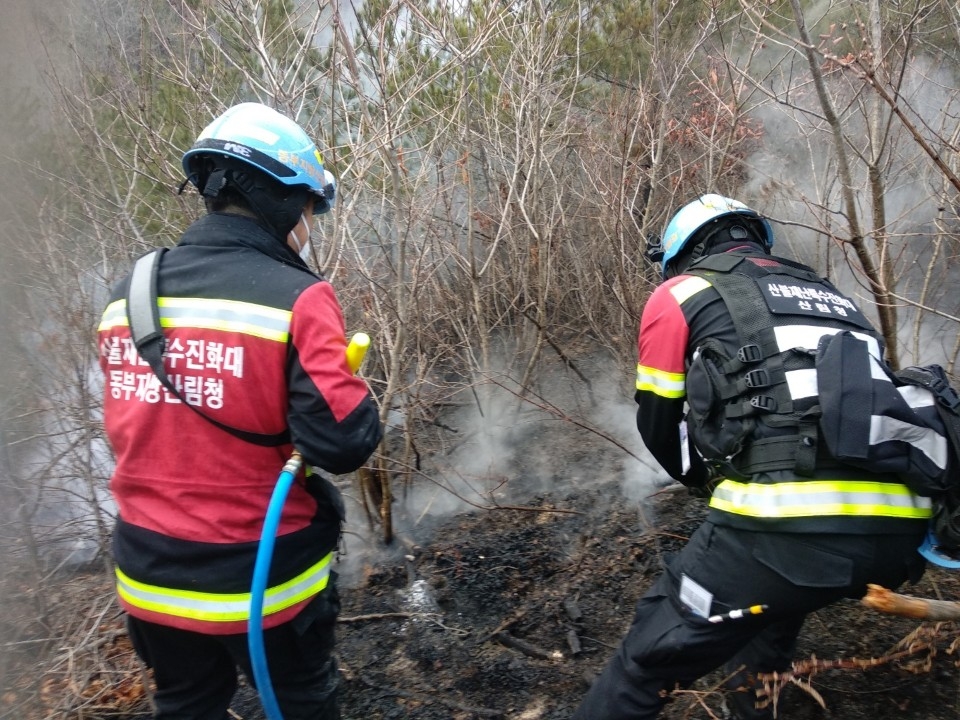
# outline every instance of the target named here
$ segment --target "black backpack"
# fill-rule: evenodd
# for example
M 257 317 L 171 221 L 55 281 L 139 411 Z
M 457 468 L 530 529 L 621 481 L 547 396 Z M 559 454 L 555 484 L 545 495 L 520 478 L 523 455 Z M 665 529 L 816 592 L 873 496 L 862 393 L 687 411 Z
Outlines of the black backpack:
M 951 386 L 943 368 L 937 364 L 894 371 L 869 354 L 867 343 L 847 332 L 823 337 L 818 347 L 816 363 L 820 409 L 819 433 L 831 456 L 838 460 L 874 473 L 894 474 L 915 493 L 932 499 L 934 504 L 933 530 L 941 547 L 949 551 L 960 551 L 960 396 Z
M 944 549 L 953 553 L 960 551 L 960 478 L 958 474 L 960 468 L 960 396 L 951 385 L 943 369 L 939 364 L 920 367 L 909 367 L 896 373 L 897 377 L 906 383 L 925 388 L 931 392 L 936 399 L 936 406 L 945 429 L 952 456 L 945 489 L 935 500 L 932 528 L 940 546 Z

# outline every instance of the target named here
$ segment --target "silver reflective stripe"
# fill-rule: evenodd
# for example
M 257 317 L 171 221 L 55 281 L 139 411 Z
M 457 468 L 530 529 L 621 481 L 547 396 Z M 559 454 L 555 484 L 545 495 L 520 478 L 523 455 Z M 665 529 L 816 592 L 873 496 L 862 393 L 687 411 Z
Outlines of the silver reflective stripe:
M 810 350 L 816 350 L 820 339 L 825 336 L 840 333 L 840 329 L 808 325 L 787 325 L 773 328 L 779 351 L 783 352 L 795 348 L 804 348 Z M 854 332 L 852 334 L 859 339 L 867 342 L 870 354 L 875 357 L 880 357 L 879 345 L 876 339 L 866 334 Z
M 670 373 L 645 366 L 637 365 L 636 390 L 652 392 L 663 397 L 672 398 L 679 398 L 685 396 L 685 375 L 681 373 Z
M 126 326 L 128 322 L 126 314 L 126 300 L 118 300 L 109 304 L 105 310 L 102 316 L 98 331 L 103 331 L 116 326 Z
M 698 276 L 692 276 L 682 280 L 670 288 L 669 292 L 673 295 L 677 303 L 681 305 L 694 295 L 711 286 L 710 281 Z
M 785 375 L 791 399 L 796 400 L 818 396 L 817 372 L 815 368 L 801 370 L 787 371 Z
M 174 298 L 162 297 L 159 301 L 161 323 L 162 327 L 199 327 L 232 331 L 285 341 L 288 333 L 292 312 L 251 303 L 214 299 L 188 298 Z
M 914 409 L 924 407 L 933 407 L 936 401 L 932 393 L 925 388 L 914 385 L 907 385 L 896 388 L 908 406 Z
M 939 468 L 945 468 L 948 460 L 948 443 L 945 437 L 931 428 L 903 421 L 889 415 L 871 415 L 869 443 L 872 447 L 885 442 L 896 441 L 906 443 L 911 445 L 920 451 Z M 935 406 L 935 398 L 929 390 L 920 386 L 906 385 L 896 389 L 906 404 L 912 409 Z M 872 355 L 870 359 L 872 380 L 893 385 L 892 380 Z
M 877 359 L 872 353 L 869 357 L 870 362 L 871 376 L 872 380 L 878 380 L 892 383 L 888 375 Z
M 871 415 L 869 445 L 878 445 L 884 442 L 893 441 L 908 443 L 920 451 L 938 467 L 942 469 L 946 467 L 948 456 L 948 450 L 947 439 L 933 430 L 899 420 L 890 416 L 880 415 Z

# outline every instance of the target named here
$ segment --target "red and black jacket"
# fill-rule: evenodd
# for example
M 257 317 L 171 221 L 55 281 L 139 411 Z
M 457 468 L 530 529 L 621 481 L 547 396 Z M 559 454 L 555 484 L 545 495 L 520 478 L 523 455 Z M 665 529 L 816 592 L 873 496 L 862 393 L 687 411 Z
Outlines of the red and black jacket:
M 164 255 L 157 283 L 166 372 L 188 403 L 227 426 L 265 435 L 288 432 L 291 442 L 270 448 L 240 440 L 189 409 L 163 387 L 133 346 L 126 318 L 127 279 L 117 284 L 99 327 L 100 362 L 105 376 L 104 424 L 117 461 L 110 486 L 120 512 L 113 540 L 121 602 L 131 614 L 159 623 L 214 633 L 242 632 L 246 626 L 245 609 L 261 527 L 278 474 L 295 447 L 308 464 L 336 474 L 353 471 L 366 461 L 383 437 L 377 409 L 366 385 L 347 367 L 344 320 L 332 286 L 307 268 L 298 256 L 249 218 L 214 212 L 188 227 L 179 244 Z M 294 617 L 325 584 L 342 521 L 342 505 L 335 487 L 321 477 L 300 475 L 289 494 L 282 514 L 268 586 L 264 626 L 271 627 Z

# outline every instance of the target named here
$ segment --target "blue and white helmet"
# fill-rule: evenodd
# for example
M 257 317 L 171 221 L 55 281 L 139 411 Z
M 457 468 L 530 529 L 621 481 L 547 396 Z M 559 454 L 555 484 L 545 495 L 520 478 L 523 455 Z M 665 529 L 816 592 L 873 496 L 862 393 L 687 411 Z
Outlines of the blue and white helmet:
M 197 159 L 201 157 L 232 158 L 250 165 L 284 186 L 303 187 L 315 196 L 313 214 L 321 214 L 329 211 L 335 201 L 336 191 L 335 177 L 324 167 L 322 156 L 316 145 L 297 123 L 268 106 L 253 102 L 246 102 L 231 107 L 209 124 L 201 133 L 192 147 L 183 155 L 182 164 L 188 179 L 198 187 Z
M 769 251 L 774 241 L 773 231 L 768 222 L 756 212 L 739 201 L 716 194 L 706 194 L 683 206 L 669 221 L 662 238 L 662 275 L 666 280 L 668 266 L 688 244 L 691 239 L 698 231 L 719 218 L 733 214 L 746 216 L 758 222 L 762 230 L 764 244 Z

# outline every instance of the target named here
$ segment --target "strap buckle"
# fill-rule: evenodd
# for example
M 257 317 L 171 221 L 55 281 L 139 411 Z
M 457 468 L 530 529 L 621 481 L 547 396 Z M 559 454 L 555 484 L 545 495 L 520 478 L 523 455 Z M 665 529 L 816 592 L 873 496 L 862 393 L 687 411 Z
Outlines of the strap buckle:
M 919 369 L 930 377 L 927 386 L 936 397 L 939 403 L 955 413 L 960 405 L 960 395 L 949 383 L 941 366 L 934 365 Z
M 772 384 L 769 373 L 764 369 L 760 368 L 747 372 L 744 378 L 745 383 L 748 388 L 761 388 L 770 386 Z
M 772 396 L 764 395 L 751 396 L 749 403 L 754 409 L 764 412 L 775 412 L 777 407 L 777 402 Z
M 646 256 L 650 262 L 657 264 L 662 262 L 664 254 L 664 250 L 661 237 L 656 234 L 652 233 L 647 236 L 645 252 Z
M 948 384 L 944 383 L 942 385 L 938 382 L 939 387 L 935 387 L 933 390 L 939 402 L 947 408 L 955 413 L 960 406 L 960 396 L 955 389 Z
M 764 358 L 760 347 L 754 343 L 740 347 L 737 351 L 737 357 L 742 363 L 749 364 L 759 362 Z

